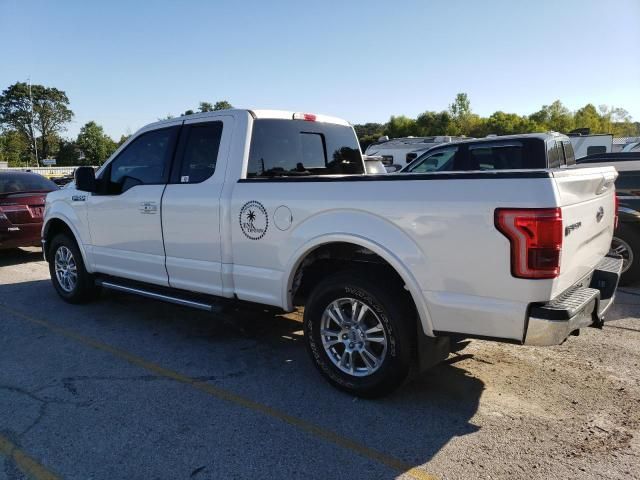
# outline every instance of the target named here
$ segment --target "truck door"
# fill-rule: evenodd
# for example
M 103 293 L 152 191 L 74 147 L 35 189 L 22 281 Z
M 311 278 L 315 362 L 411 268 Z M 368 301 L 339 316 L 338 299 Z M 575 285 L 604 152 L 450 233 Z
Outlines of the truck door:
M 94 269 L 97 272 L 162 285 L 168 285 L 162 234 L 160 209 L 162 196 L 168 179 L 174 147 L 180 125 L 148 131 L 139 135 L 102 170 L 99 176 L 100 192 L 86 197 L 91 239 L 90 252 Z
M 223 115 L 204 119 L 185 120 L 176 151 L 176 157 L 170 180 L 165 191 L 162 203 L 162 222 L 166 255 L 166 267 L 171 287 L 217 295 L 222 294 L 222 274 L 220 222 L 221 210 L 220 199 L 224 182 L 226 162 L 229 151 L 233 117 Z

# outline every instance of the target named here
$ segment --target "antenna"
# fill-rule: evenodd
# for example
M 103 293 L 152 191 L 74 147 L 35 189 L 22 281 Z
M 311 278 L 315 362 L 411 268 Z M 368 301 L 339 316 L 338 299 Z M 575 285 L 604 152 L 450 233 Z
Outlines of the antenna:
M 30 103 L 31 123 L 31 129 L 33 136 L 34 148 L 36 163 L 37 168 L 40 166 L 38 158 L 37 143 L 37 138 L 34 126 L 34 114 L 32 94 L 30 75 L 28 78 L 28 83 Z

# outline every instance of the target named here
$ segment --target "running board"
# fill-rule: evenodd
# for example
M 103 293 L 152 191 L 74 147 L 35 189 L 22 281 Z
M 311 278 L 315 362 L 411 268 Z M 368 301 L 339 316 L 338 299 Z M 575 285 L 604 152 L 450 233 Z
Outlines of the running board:
M 215 309 L 213 305 L 162 293 L 154 292 L 154 291 L 137 287 L 128 286 L 101 279 L 96 279 L 96 285 L 113 290 L 138 295 L 144 297 L 193 308 L 211 312 Z

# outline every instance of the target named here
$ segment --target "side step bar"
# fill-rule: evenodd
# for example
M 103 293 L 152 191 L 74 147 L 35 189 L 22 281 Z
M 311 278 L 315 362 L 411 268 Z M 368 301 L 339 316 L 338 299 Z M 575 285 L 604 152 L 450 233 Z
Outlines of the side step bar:
M 212 304 L 204 303 L 164 293 L 155 292 L 150 289 L 143 288 L 136 286 L 136 287 L 115 283 L 115 282 L 103 279 L 96 279 L 96 285 L 113 290 L 137 295 L 153 299 L 158 300 L 211 312 L 215 309 Z

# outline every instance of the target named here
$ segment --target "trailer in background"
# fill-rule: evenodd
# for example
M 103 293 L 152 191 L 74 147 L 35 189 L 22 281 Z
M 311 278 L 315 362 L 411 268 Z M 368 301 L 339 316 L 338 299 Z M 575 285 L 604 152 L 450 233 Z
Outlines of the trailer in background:
M 568 134 L 574 150 L 576 159 L 591 155 L 606 153 L 612 152 L 613 140 L 613 134 L 591 134 L 590 129 L 586 128 L 584 129 L 578 129 L 573 131 Z

